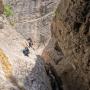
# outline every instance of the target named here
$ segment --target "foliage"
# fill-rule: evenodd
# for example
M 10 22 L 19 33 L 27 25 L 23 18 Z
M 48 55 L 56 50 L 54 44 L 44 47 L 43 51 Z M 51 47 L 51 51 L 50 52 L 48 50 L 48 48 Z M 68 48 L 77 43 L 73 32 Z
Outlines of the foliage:
M 4 14 L 7 18 L 8 17 L 13 15 L 12 7 L 11 6 L 7 4 L 7 5 L 4 6 Z

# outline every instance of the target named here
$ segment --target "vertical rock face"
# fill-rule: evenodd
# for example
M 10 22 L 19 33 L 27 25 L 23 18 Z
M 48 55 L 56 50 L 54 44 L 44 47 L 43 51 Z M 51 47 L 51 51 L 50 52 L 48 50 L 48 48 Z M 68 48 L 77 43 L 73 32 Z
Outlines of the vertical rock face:
M 61 49 L 65 57 L 62 61 L 61 60 L 57 66 L 55 67 L 58 74 L 62 79 L 63 83 L 64 90 L 89 90 L 90 88 L 90 1 L 88 0 L 61 0 L 61 2 L 57 9 L 55 18 L 54 19 L 52 25 L 52 37 L 56 39 L 58 43 L 56 43 L 60 46 L 57 48 Z
M 0 0 L 0 14 L 3 14 L 4 9 L 2 0 Z
M 18 33 L 12 28 L 11 28 L 10 24 L 9 24 L 4 16 L 0 16 L 0 24 L 1 22 L 3 26 L 4 27 L 0 28 L 0 90 L 51 90 L 47 75 L 46 74 L 44 67 L 44 63 L 42 59 L 41 60 L 40 56 L 36 56 L 36 55 L 32 49 L 30 48 L 28 48 L 29 52 L 28 56 L 25 56 L 24 52 L 23 54 L 23 49 L 24 51 L 26 46 L 27 48 L 27 44 L 28 45 L 26 40 Z
M 24 36 L 24 38 L 29 39 L 27 38 L 31 38 L 34 44 L 33 48 L 34 46 L 34 49 L 42 48 L 38 50 L 42 52 L 43 49 L 47 44 L 51 37 L 51 33 L 50 28 L 51 22 L 54 15 L 55 10 L 58 4 L 58 2 L 61 0 L 4 0 L 4 4 L 10 4 L 12 6 L 14 14 L 12 17 L 9 17 L 10 22 L 15 22 L 15 27 L 17 31 L 18 32 Z
M 90 1 L 88 0 L 62 0 L 57 9 L 56 13 L 51 26 L 51 22 L 54 15 L 54 12 L 60 0 L 3 0 L 4 4 L 8 4 L 11 5 L 13 12 L 13 16 L 11 16 L 7 17 L 9 21 L 11 24 L 13 23 L 16 30 L 12 29 L 7 22 L 7 21 L 4 16 L 0 16 L 0 90 L 51 90 L 47 76 L 44 68 L 44 64 L 40 56 L 37 56 L 31 48 L 28 48 L 28 44 L 26 40 L 24 39 L 30 39 L 31 38 L 33 42 L 33 48 L 38 52 L 36 53 L 41 54 L 43 50 L 43 52 L 42 56 L 47 60 L 50 60 L 51 66 L 52 72 L 49 72 L 49 70 L 47 69 L 49 77 L 51 77 L 52 81 L 56 79 L 57 83 L 53 82 L 52 86 L 56 84 L 59 86 L 60 83 L 59 78 L 62 79 L 63 85 L 63 89 L 61 84 L 60 86 L 62 90 L 89 90 L 90 88 Z M 0 14 L 4 13 L 3 12 L 3 6 L 1 0 L 0 1 Z M 52 30 L 52 37 L 51 39 L 51 34 L 50 30 Z M 51 75 L 53 71 L 53 75 L 55 75 L 55 77 Z M 44 47 L 47 46 L 46 48 Z M 53 69 L 52 67 L 53 64 Z

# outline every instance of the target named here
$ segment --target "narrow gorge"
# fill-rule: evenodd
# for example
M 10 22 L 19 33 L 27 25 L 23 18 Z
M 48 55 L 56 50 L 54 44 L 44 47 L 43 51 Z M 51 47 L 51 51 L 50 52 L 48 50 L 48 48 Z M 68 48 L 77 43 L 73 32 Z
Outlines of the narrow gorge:
M 90 19 L 90 0 L 0 0 L 0 90 L 90 90 Z

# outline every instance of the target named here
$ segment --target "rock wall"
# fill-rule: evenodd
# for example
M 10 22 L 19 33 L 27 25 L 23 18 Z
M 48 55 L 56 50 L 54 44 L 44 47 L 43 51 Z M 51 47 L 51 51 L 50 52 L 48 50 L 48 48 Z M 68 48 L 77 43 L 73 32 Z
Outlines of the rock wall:
M 2 26 L 2 28 L 0 28 L 0 90 L 51 90 L 51 87 L 45 70 L 44 65 L 43 59 L 39 56 L 36 55 L 32 48 L 28 48 L 27 50 L 24 48 L 28 47 L 28 44 L 26 40 L 18 33 L 11 27 L 7 20 L 5 16 L 1 15 L 0 16 L 0 23 Z M 26 53 L 28 49 L 28 56 L 26 56 L 25 52 L 24 54 L 24 50 Z
M 88 0 L 61 0 L 61 2 L 57 9 L 55 18 L 53 20 L 51 28 L 52 30 L 52 38 L 55 39 L 56 39 L 57 43 L 56 45 L 58 46 L 58 50 L 61 49 L 64 55 L 64 58 L 54 67 L 56 70 L 58 75 L 62 78 L 63 84 L 63 86 L 64 90 L 89 90 L 90 88 L 90 1 Z
M 0 0 L 0 14 L 2 14 L 4 10 L 3 5 L 3 4 L 2 0 Z
M 25 39 L 31 38 L 33 42 L 33 48 L 37 50 L 37 54 L 41 53 L 39 54 L 41 54 L 43 50 L 49 41 L 51 37 L 51 33 L 50 28 L 51 22 L 54 15 L 55 9 L 57 8 L 58 2 L 61 0 L 3 0 L 4 2 L 4 4 L 8 4 L 12 6 L 13 11 L 14 15 L 9 17 L 8 18 L 10 22 L 14 22 L 14 25 L 16 26 L 14 26 L 17 31 L 18 32 L 22 35 L 23 35 Z
M 54 85 L 54 89 L 67 90 L 89 90 L 90 88 L 90 35 L 90 1 L 88 0 L 61 0 L 61 1 L 56 11 L 56 13 L 55 10 L 60 0 L 3 0 L 4 4 L 8 4 L 11 5 L 13 12 L 13 16 L 11 16 L 7 17 L 11 25 L 14 24 L 12 28 L 7 26 L 11 26 L 7 23 L 5 17 L 1 16 L 0 19 L 0 72 L 0 90 L 8 90 L 12 89 L 19 90 L 51 90 L 50 84 L 44 68 L 44 64 L 41 57 L 36 55 L 35 53 L 40 54 L 42 54 L 42 56 L 45 60 L 47 64 L 47 67 L 46 65 L 48 75 L 51 82 L 52 88 Z M 33 49 L 31 48 L 26 49 L 29 46 L 27 40 L 24 39 L 28 39 L 31 38 L 33 42 Z M 4 10 L 0 8 L 0 13 Z M 52 19 L 54 15 L 55 14 L 53 21 L 52 20 Z M 51 26 L 51 21 L 52 21 L 52 25 Z M 35 51 L 32 50 L 34 49 Z

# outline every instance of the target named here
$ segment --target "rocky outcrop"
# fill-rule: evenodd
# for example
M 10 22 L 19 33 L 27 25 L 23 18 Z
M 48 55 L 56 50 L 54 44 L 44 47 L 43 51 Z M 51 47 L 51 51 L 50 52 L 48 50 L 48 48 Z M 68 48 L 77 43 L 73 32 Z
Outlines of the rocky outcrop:
M 61 2 L 56 12 L 56 15 L 52 23 L 52 35 L 53 39 L 56 39 L 57 43 L 56 45 L 58 46 L 58 50 L 61 49 L 64 55 L 64 58 L 54 67 L 56 70 L 58 75 L 62 78 L 63 84 L 63 86 L 64 90 L 89 90 L 90 88 L 90 1 L 88 0 L 61 0 Z
M 4 17 L 6 16 L 1 15 L 0 18 L 0 23 L 2 23 L 2 28 L 0 28 L 0 90 L 51 90 L 50 84 L 47 76 L 46 73 L 44 66 L 44 64 L 43 59 L 39 56 L 36 55 L 32 48 L 28 48 L 28 44 L 26 40 L 18 33 L 12 28 L 11 27 L 6 18 Z M 28 56 L 26 56 L 25 52 L 24 54 L 24 50 L 26 52 L 29 50 Z M 27 46 L 28 50 L 25 49 Z
M 51 82 L 52 90 L 89 90 L 90 88 L 90 35 L 90 1 L 88 0 L 61 0 L 61 1 L 56 11 L 56 13 L 55 10 L 60 0 L 2 0 L 4 1 L 4 5 L 8 4 L 12 7 L 13 15 L 8 17 L 7 18 L 11 25 L 13 25 L 13 28 L 9 27 L 10 26 L 4 16 L 0 16 L 0 70 L 0 90 L 13 90 L 11 89 L 20 90 L 51 90 L 50 84 Z M 35 54 L 41 55 L 42 53 L 42 56 L 47 64 L 45 65 L 46 71 L 46 72 L 45 72 L 43 59 Z M 0 8 L 1 15 L 3 13 L 3 9 Z M 54 15 L 55 14 L 53 21 L 52 20 L 52 19 Z M 52 21 L 52 25 L 51 26 L 51 21 Z M 49 77 L 49 82 L 48 80 Z
M 22 35 L 23 35 L 24 38 L 27 39 L 31 38 L 33 42 L 33 47 L 37 52 L 37 54 L 41 54 L 43 50 L 49 41 L 51 37 L 51 33 L 50 28 L 51 22 L 55 12 L 57 6 L 59 1 L 61 0 L 25 0 L 27 1 L 23 0 L 3 0 L 4 2 L 4 4 L 8 4 L 11 5 L 13 12 L 14 13 L 13 16 L 8 17 L 9 21 L 12 23 L 14 23 L 14 26 L 17 32 L 18 32 Z

